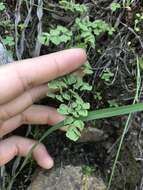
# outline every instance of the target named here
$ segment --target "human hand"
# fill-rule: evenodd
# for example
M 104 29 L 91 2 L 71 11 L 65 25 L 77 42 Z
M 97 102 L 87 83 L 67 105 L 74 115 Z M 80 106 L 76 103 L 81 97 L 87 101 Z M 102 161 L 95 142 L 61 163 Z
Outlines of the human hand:
M 37 105 L 33 105 L 34 102 L 46 96 L 47 90 L 47 85 L 48 81 L 49 81 L 73 71 L 82 65 L 86 60 L 86 55 L 83 49 L 71 49 L 43 56 L 37 58 L 29 59 L 17 62 L 12 64 L 6 65 L 0 67 L 0 137 L 2 137 L 19 127 L 23 124 L 46 124 L 53 125 L 59 122 L 64 119 L 63 116 L 59 115 L 55 109 L 47 106 Z M 26 156 L 32 147 L 36 142 L 35 140 L 25 138 L 17 136 L 13 136 L 6 139 L 0 141 L 0 166 L 4 165 L 16 156 Z M 41 167 L 48 169 L 53 166 L 53 161 L 43 144 L 39 144 L 33 151 L 32 155 L 33 157 Z

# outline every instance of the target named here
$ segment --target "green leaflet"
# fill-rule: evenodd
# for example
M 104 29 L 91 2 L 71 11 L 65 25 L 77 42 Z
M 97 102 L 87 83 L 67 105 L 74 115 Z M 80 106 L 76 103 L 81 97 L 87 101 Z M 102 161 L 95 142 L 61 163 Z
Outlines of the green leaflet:
M 83 132 L 84 126 L 84 122 L 80 120 L 75 120 L 71 125 L 70 123 L 71 127 L 67 130 L 66 135 L 69 139 L 70 139 L 74 141 L 77 141 L 81 135 L 82 130 Z
M 112 11 L 112 12 L 116 12 L 117 10 L 121 8 L 121 7 L 120 3 L 111 3 L 110 7 Z
M 6 8 L 3 2 L 1 2 L 0 5 L 0 12 L 4 11 Z

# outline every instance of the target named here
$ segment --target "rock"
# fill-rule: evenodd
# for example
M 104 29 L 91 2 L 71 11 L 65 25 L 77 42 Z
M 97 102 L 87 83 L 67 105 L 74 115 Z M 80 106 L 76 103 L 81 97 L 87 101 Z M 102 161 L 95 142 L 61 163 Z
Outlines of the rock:
M 48 171 L 46 170 L 39 170 L 39 171 L 35 173 L 35 176 L 32 183 L 28 189 L 29 190 L 105 190 L 106 188 L 106 187 L 102 179 L 98 177 L 92 176 L 83 175 L 81 166 L 74 166 L 68 165 L 64 167 L 62 167 L 54 168 Z
M 92 127 L 87 127 L 87 129 L 86 127 L 82 133 L 80 139 L 76 142 L 81 142 L 79 143 L 84 142 L 82 143 L 87 142 L 97 142 L 102 141 L 108 138 L 108 136 L 103 130 Z
M 11 56 L 9 55 L 7 51 L 1 43 L 0 44 L 0 65 L 1 65 L 13 62 L 13 60 Z

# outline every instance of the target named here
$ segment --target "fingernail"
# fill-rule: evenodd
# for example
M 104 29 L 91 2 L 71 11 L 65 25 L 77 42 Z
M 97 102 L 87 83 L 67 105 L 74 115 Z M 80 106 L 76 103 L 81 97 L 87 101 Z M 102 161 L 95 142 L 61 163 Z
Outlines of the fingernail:
M 53 159 L 50 157 L 48 157 L 45 161 L 45 169 L 51 169 L 53 167 L 54 163 Z

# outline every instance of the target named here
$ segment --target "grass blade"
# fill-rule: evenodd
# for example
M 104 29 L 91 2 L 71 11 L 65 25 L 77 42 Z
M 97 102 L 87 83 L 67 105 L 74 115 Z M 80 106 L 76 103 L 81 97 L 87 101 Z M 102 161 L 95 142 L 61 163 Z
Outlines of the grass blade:
M 124 106 L 122 106 L 114 108 L 107 108 L 94 111 L 89 112 L 89 115 L 87 117 L 83 118 L 80 119 L 83 121 L 89 121 L 98 119 L 109 118 L 111 117 L 124 115 L 132 113 L 137 112 L 143 111 L 143 103 L 139 103 L 130 105 Z

